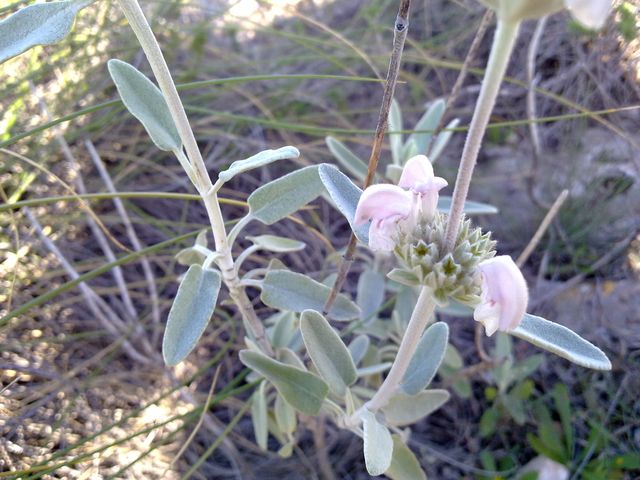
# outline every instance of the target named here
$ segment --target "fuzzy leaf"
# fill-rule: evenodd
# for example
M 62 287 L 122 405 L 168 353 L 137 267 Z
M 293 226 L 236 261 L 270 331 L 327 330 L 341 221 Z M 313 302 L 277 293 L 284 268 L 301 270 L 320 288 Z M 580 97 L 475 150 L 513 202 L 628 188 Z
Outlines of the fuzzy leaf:
M 427 154 L 427 150 L 433 134 L 439 123 L 445 110 L 446 103 L 443 99 L 439 99 L 432 103 L 416 124 L 414 128 L 417 132 L 410 135 L 408 141 L 414 141 L 416 145 L 418 154 Z
M 284 399 L 279 393 L 276 397 L 274 409 L 276 421 L 278 426 L 283 433 L 290 435 L 295 432 L 297 423 L 295 410 Z
M 414 395 L 426 388 L 434 377 L 444 357 L 448 342 L 449 330 L 447 324 L 443 322 L 437 322 L 430 326 L 422 336 L 405 374 L 402 381 L 401 387 L 404 392 L 410 395 Z
M 354 363 L 357 366 L 362 360 L 366 354 L 370 344 L 370 340 L 368 336 L 364 334 L 360 334 L 352 340 L 348 347 Z
M 382 475 L 391 465 L 393 450 L 393 441 L 390 433 L 388 429 L 377 421 L 374 414 L 365 409 L 361 414 L 363 424 L 364 457 L 368 473 L 373 476 Z
M 392 435 L 393 443 L 393 455 L 391 465 L 384 475 L 393 480 L 427 480 L 426 475 L 422 469 L 416 457 L 410 449 L 404 444 L 399 434 Z
M 328 392 L 328 387 L 326 383 L 314 374 L 272 359 L 263 354 L 243 349 L 240 353 L 240 359 L 243 364 L 267 378 L 290 405 L 301 412 L 310 415 L 317 415 Z
M 477 215 L 496 214 L 500 212 L 497 207 L 488 204 L 467 200 L 464 205 L 463 212 L 468 215 Z M 439 196 L 437 209 L 442 213 L 448 214 L 450 210 L 452 202 L 452 197 L 448 196 Z
M 270 149 L 262 151 L 246 159 L 235 161 L 225 170 L 219 173 L 218 177 L 222 182 L 226 182 L 235 176 L 246 171 L 264 166 L 278 160 L 298 158 L 300 154 L 299 150 L 292 146 L 287 146 L 274 150 Z
M 306 244 L 303 242 L 279 236 L 271 235 L 261 235 L 259 236 L 248 236 L 247 239 L 251 241 L 256 245 L 262 248 L 262 249 L 278 253 L 292 252 L 299 251 L 305 248 Z
M 431 150 L 428 155 L 431 162 L 434 163 L 440 155 L 446 146 L 454 132 L 453 131 L 458 125 L 460 123 L 458 119 L 454 119 L 440 132 L 433 143 Z
M 341 165 L 350 173 L 359 180 L 364 180 L 368 171 L 367 165 L 340 141 L 328 135 L 325 140 L 328 148 Z
M 366 269 L 359 277 L 357 289 L 357 297 L 356 301 L 362 312 L 361 318 L 366 324 L 374 321 L 380 308 L 384 301 L 385 285 L 385 276 L 371 269 Z
M 355 365 L 348 349 L 339 336 L 322 315 L 313 310 L 306 310 L 301 314 L 300 325 L 303 339 L 309 355 L 321 376 L 328 384 L 331 391 L 342 398 L 346 395 L 347 386 L 354 384 L 357 378 Z
M 164 361 L 169 366 L 175 365 L 183 360 L 192 350 L 203 333 L 215 309 L 217 299 L 221 284 L 221 278 L 220 273 L 214 270 L 204 270 L 200 265 L 192 265 L 182 280 L 170 311 L 164 334 L 162 349 Z
M 263 381 L 253 394 L 251 400 L 251 411 L 252 421 L 256 442 L 261 449 L 266 451 L 268 448 L 267 444 L 268 440 L 268 428 L 267 403 L 265 389 L 266 391 L 266 382 Z
M 402 111 L 397 101 L 393 98 L 390 108 L 388 120 L 388 128 L 389 132 L 399 132 L 403 130 Z M 402 157 L 403 138 L 401 133 L 388 133 L 393 163 L 400 166 L 406 158 Z
M 396 426 L 402 426 L 411 424 L 425 417 L 442 406 L 450 397 L 449 391 L 438 389 L 424 390 L 415 395 L 408 395 L 401 393 L 397 393 L 390 399 L 388 404 L 383 409 L 386 420 L 389 424 Z
M 611 370 L 611 363 L 605 354 L 598 348 L 569 329 L 540 317 L 529 314 L 525 314 L 523 321 L 517 329 L 507 332 L 542 348 L 556 354 L 578 365 L 597 370 Z

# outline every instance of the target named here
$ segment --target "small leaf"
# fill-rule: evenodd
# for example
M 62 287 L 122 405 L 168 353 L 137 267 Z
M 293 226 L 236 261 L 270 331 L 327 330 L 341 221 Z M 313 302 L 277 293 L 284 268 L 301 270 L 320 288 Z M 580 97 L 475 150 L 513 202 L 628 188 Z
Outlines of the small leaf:
M 284 399 L 279 393 L 276 397 L 274 409 L 277 425 L 284 434 L 290 435 L 294 433 L 296 429 L 296 415 L 295 411 Z
M 366 269 L 360 276 L 358 281 L 356 302 L 361 310 L 361 318 L 365 323 L 369 323 L 375 320 L 378 312 L 384 300 L 385 286 L 385 277 L 380 273 L 370 269 Z
M 407 395 L 402 393 L 398 393 L 394 395 L 383 409 L 386 421 L 391 425 L 398 426 L 402 426 L 412 424 L 421 419 L 429 415 L 434 411 L 441 407 L 450 397 L 449 391 L 438 389 L 432 390 L 424 390 L 415 395 Z
M 279 236 L 271 235 L 262 235 L 258 236 L 248 236 L 247 238 L 262 249 L 278 253 L 292 252 L 299 251 L 305 248 L 306 244 L 303 242 Z
M 325 140 L 330 151 L 345 169 L 355 177 L 360 180 L 365 180 L 368 170 L 367 165 L 340 141 L 328 135 Z
M 288 348 L 279 348 L 277 351 L 277 357 L 279 361 L 288 365 L 296 367 L 304 371 L 308 371 L 305 365 L 295 352 Z
M 392 435 L 393 443 L 393 453 L 391 465 L 385 473 L 386 476 L 393 480 L 427 480 L 426 475 L 422 469 L 419 462 L 413 452 L 404 444 L 399 434 Z
M 414 141 L 416 145 L 418 154 L 427 154 L 427 149 L 428 147 L 434 132 L 438 125 L 445 111 L 446 103 L 443 99 L 439 99 L 432 103 L 420 119 L 419 119 L 414 128 L 417 132 L 410 135 L 409 137 L 409 141 Z
M 401 387 L 404 392 L 410 395 L 414 395 L 426 388 L 437 372 L 444 357 L 447 346 L 449 331 L 447 324 L 443 322 L 437 322 L 430 326 L 422 336 L 405 374 L 402 381 Z
M 393 453 L 393 440 L 388 429 L 377 421 L 374 414 L 364 408 L 361 414 L 363 422 L 363 430 L 364 452 L 365 462 L 368 473 L 372 476 L 382 475 L 390 467 Z
M 408 140 L 402 148 L 401 155 L 401 159 L 403 165 L 409 159 L 418 154 L 417 146 L 414 140 Z
M 499 414 L 498 410 L 494 407 L 490 407 L 486 410 L 485 410 L 480 419 L 479 426 L 479 433 L 482 438 L 492 435 L 496 430 L 497 425 L 499 418 Z
M 361 334 L 354 338 L 349 345 L 348 348 L 352 357 L 353 361 L 356 366 L 360 363 L 366 354 L 370 344 L 370 340 L 368 336 L 364 334 Z
M 278 160 L 298 158 L 300 154 L 299 150 L 292 146 L 287 146 L 274 150 L 270 149 L 262 151 L 246 159 L 233 162 L 227 169 L 219 173 L 218 178 L 223 182 L 227 182 L 235 176 L 246 171 L 264 166 Z
M 400 268 L 394 268 L 386 275 L 389 279 L 402 285 L 411 286 L 415 286 L 420 284 L 420 281 L 417 276 L 412 273 Z
M 271 329 L 270 334 L 271 343 L 274 348 L 287 348 L 296 333 L 297 329 L 295 325 L 296 317 L 292 312 L 281 312 L 276 314 L 277 318 L 276 322 L 273 328 Z
M 492 205 L 467 200 L 465 202 L 463 210 L 466 215 L 478 215 L 495 214 L 499 213 L 498 208 Z M 448 196 L 440 196 L 438 200 L 438 205 L 437 207 L 440 212 L 448 214 L 450 210 L 452 201 L 452 197 Z
M 454 119 L 439 133 L 432 145 L 431 151 L 429 152 L 428 156 L 431 162 L 434 163 L 440 155 L 446 146 L 454 132 L 453 130 L 460 124 L 459 119 Z
M 219 272 L 212 270 L 204 270 L 198 265 L 192 265 L 182 280 L 170 311 L 164 334 L 162 349 L 163 357 L 166 365 L 172 366 L 182 361 L 192 350 L 203 333 L 215 309 L 217 299 L 221 284 L 221 277 Z
M 330 288 L 304 275 L 284 270 L 269 271 L 264 279 L 262 287 L 261 300 L 267 305 L 277 309 L 301 312 L 308 309 L 322 311 L 325 302 L 330 292 Z M 359 317 L 360 313 L 358 306 L 341 293 L 337 298 L 329 314 L 330 318 L 340 321 L 348 321 Z
M 251 407 L 252 421 L 256 442 L 261 449 L 266 451 L 268 448 L 268 428 L 267 403 L 265 389 L 266 391 L 266 382 L 263 381 L 252 396 L 251 402 Z
M 526 313 L 519 327 L 509 333 L 544 349 L 554 353 L 578 365 L 597 370 L 611 370 L 611 363 L 605 354 L 600 349 L 564 326 L 551 322 L 543 318 Z
M 318 175 L 319 166 L 314 165 L 297 170 L 264 185 L 255 190 L 248 198 L 251 216 L 265 224 L 270 225 L 288 216 L 318 197 L 323 190 L 323 185 Z
M 319 176 L 326 190 L 337 207 L 339 211 L 343 214 L 357 237 L 363 243 L 368 244 L 369 239 L 368 235 L 369 223 L 359 226 L 355 226 L 353 222 L 357 205 L 363 191 L 358 187 L 345 175 L 332 165 L 322 164 L 319 169 Z
M 34 4 L 21 9 L 0 22 L 0 64 L 11 58 L 20 54 L 37 45 L 50 45 L 58 42 L 65 38 L 72 29 L 76 14 L 92 2 L 92 0 L 71 0 L 64 1 Z
M 240 359 L 243 364 L 267 378 L 290 405 L 301 412 L 310 415 L 317 415 L 328 392 L 328 387 L 326 383 L 315 375 L 295 367 L 274 360 L 263 354 L 243 349 L 240 353 Z
M 456 347 L 451 344 L 448 344 L 445 352 L 445 356 L 443 360 L 443 363 L 448 366 L 455 370 L 460 370 L 463 366 L 463 361 L 462 357 L 458 351 Z
M 388 120 L 388 128 L 389 132 L 401 132 L 403 128 L 402 116 L 402 112 L 398 102 L 394 98 L 391 103 Z M 403 138 L 401 133 L 388 133 L 393 162 L 395 165 L 401 165 L 404 159 L 402 157 Z
M 339 336 L 324 317 L 314 310 L 306 310 L 301 314 L 300 327 L 304 342 L 310 357 L 321 376 L 328 384 L 331 391 L 340 397 L 344 397 L 348 386 L 354 383 L 357 378 L 355 365 L 348 349 Z
M 202 265 L 206 258 L 206 255 L 200 250 L 193 247 L 188 247 L 178 252 L 175 256 L 177 262 L 181 265 L 185 266 L 198 265 Z
M 108 61 L 108 70 L 127 109 L 141 122 L 156 146 L 160 149 L 166 151 L 180 151 L 182 147 L 182 142 L 172 118 L 169 108 L 160 89 L 143 74 L 133 66 L 120 60 L 113 59 Z
M 382 373 L 390 369 L 393 363 L 389 362 L 385 362 L 383 363 L 375 364 L 364 367 L 357 369 L 357 375 L 359 378 L 378 374 Z

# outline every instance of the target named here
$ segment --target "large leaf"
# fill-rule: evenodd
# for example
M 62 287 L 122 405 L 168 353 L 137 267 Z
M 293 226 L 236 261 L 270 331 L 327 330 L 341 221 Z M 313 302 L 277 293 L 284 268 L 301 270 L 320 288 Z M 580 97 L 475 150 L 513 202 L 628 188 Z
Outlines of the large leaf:
M 407 369 L 402 381 L 401 387 L 403 391 L 410 395 L 416 394 L 426 388 L 435 375 L 444 357 L 447 346 L 449 330 L 447 324 L 443 322 L 437 322 L 429 327 L 422 336 Z
M 266 382 L 263 381 L 251 397 L 251 409 L 252 421 L 256 442 L 260 448 L 266 451 L 268 448 L 267 444 L 268 440 L 268 419 L 267 410 L 266 387 Z
M 381 306 L 384 300 L 385 286 L 385 276 L 371 269 L 366 269 L 359 277 L 357 289 L 357 297 L 356 301 L 362 312 L 361 316 L 362 320 L 368 323 L 374 321 Z
M 280 253 L 299 251 L 305 248 L 306 244 L 300 241 L 273 235 L 261 235 L 259 236 L 251 236 L 245 237 L 264 250 Z
M 525 340 L 541 348 L 554 353 L 572 362 L 585 367 L 598 370 L 610 370 L 612 366 L 610 361 L 601 350 L 569 329 L 563 326 L 531 314 L 525 314 L 520 326 L 508 333 Z
M 426 155 L 428 147 L 434 132 L 438 125 L 445 111 L 446 103 L 443 99 L 438 99 L 431 105 L 415 125 L 414 129 L 417 132 L 410 135 L 408 141 L 412 141 L 415 142 L 417 149 L 417 153 Z
M 403 142 L 402 133 L 390 133 L 393 132 L 401 132 L 403 128 L 402 115 L 401 109 L 397 101 L 393 98 L 390 108 L 388 120 L 389 140 L 393 163 L 400 166 L 407 158 L 402 157 Z
M 301 315 L 300 324 L 303 340 L 309 355 L 321 376 L 328 384 L 331 391 L 342 398 L 346 395 L 347 387 L 355 382 L 357 378 L 356 367 L 348 349 L 339 336 L 322 315 L 313 310 L 306 310 Z
M 261 300 L 267 305 L 277 309 L 301 312 L 308 309 L 322 311 L 327 298 L 332 289 L 304 275 L 284 270 L 275 270 L 268 272 L 264 279 L 262 287 Z M 359 317 L 360 313 L 358 306 L 341 293 L 336 299 L 329 314 L 331 318 L 340 321 L 348 321 Z
M 317 415 L 328 392 L 328 386 L 322 379 L 311 373 L 272 359 L 263 354 L 243 349 L 240 353 L 240 359 L 243 364 L 267 378 L 290 405 L 301 412 L 310 415 Z
M 422 469 L 418 460 L 411 450 L 404 444 L 399 434 L 392 435 L 393 443 L 393 455 L 391 464 L 389 468 L 384 474 L 392 480 L 427 480 L 426 475 Z
M 0 22 L 0 63 L 18 55 L 37 45 L 50 45 L 58 42 L 64 38 L 71 30 L 77 13 L 92 2 L 92 0 L 70 0 L 64 1 L 34 4 L 21 9 L 12 15 Z
M 320 166 L 319 173 L 320 178 L 324 186 L 340 212 L 344 215 L 356 236 L 362 243 L 368 244 L 369 238 L 368 233 L 369 227 L 369 223 L 359 226 L 355 226 L 353 222 L 357 205 L 363 191 L 358 187 L 345 175 L 332 165 L 324 164 Z
M 233 162 L 227 169 L 221 172 L 218 177 L 223 182 L 227 182 L 236 175 L 249 170 L 261 167 L 276 161 L 286 159 L 291 159 L 299 157 L 300 153 L 298 149 L 292 146 L 286 146 L 275 150 L 269 149 L 260 152 L 246 159 Z
M 250 214 L 264 224 L 270 225 L 288 216 L 316 198 L 323 192 L 323 186 L 318 175 L 319 166 L 315 165 L 297 170 L 264 185 L 260 187 L 251 194 L 247 200 L 250 207 Z
M 347 171 L 360 180 L 365 180 L 368 170 L 367 165 L 340 141 L 328 135 L 325 140 L 329 149 L 334 156 Z
M 391 465 L 393 450 L 393 441 L 390 433 L 388 429 L 377 421 L 374 414 L 364 408 L 361 414 L 363 425 L 364 454 L 366 467 L 369 474 L 373 476 L 382 475 Z
M 407 395 L 402 393 L 398 393 L 394 395 L 383 409 L 386 421 L 391 425 L 402 426 L 411 424 L 425 417 L 442 406 L 450 397 L 449 391 L 438 389 L 424 390 L 415 395 Z
M 210 269 L 205 270 L 199 265 L 191 265 L 182 280 L 170 311 L 164 334 L 162 349 L 163 357 L 166 364 L 170 366 L 175 365 L 181 361 L 190 353 L 203 333 L 215 309 L 217 299 L 221 284 L 221 277 L 219 272 Z
M 496 214 L 500 212 L 497 207 L 488 204 L 467 200 L 465 202 L 463 210 L 466 215 L 477 215 Z M 440 212 L 448 214 L 450 210 L 452 202 L 452 197 L 448 196 L 440 196 L 439 198 L 437 207 Z
M 159 88 L 144 75 L 133 66 L 116 58 L 108 61 L 108 70 L 127 109 L 141 122 L 156 146 L 161 150 L 178 152 L 182 149 L 182 142 L 172 118 L 169 108 Z

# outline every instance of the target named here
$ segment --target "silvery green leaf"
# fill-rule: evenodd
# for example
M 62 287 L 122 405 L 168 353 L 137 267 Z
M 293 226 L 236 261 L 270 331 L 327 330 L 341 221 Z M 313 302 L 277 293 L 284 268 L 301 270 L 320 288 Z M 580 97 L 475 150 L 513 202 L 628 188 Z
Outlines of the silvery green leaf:
M 263 281 L 261 299 L 266 305 L 278 309 L 299 312 L 309 309 L 321 311 L 330 292 L 330 288 L 304 275 L 284 270 L 275 270 L 267 273 Z M 330 318 L 340 321 L 348 321 L 359 317 L 360 313 L 359 307 L 341 293 L 336 299 L 329 314 Z
M 355 366 L 357 366 L 361 362 L 365 355 L 368 349 L 370 344 L 370 340 L 368 336 L 364 334 L 360 334 L 351 341 L 348 347 L 349 350 Z
M 468 215 L 474 215 L 497 214 L 499 211 L 497 207 L 488 204 L 466 200 L 463 211 Z M 438 205 L 437 207 L 440 212 L 448 214 L 451 208 L 452 198 L 449 196 L 440 196 L 438 200 Z
M 288 348 L 277 348 L 277 357 L 279 361 L 288 365 L 296 367 L 302 370 L 307 371 L 307 369 L 303 362 L 298 356 L 295 352 Z
M 386 168 L 385 174 L 391 183 L 396 184 L 399 182 L 403 169 L 400 165 L 389 164 Z
M 360 276 L 358 281 L 356 302 L 361 310 L 361 319 L 366 323 L 373 321 L 376 317 L 379 310 L 384 301 L 385 285 L 385 278 L 382 274 L 371 269 L 366 269 Z
M 206 258 L 206 256 L 201 250 L 191 247 L 183 249 L 176 254 L 175 257 L 177 261 L 180 265 L 188 266 L 195 265 L 202 265 Z
M 401 109 L 397 101 L 393 98 L 390 108 L 388 120 L 388 128 L 389 132 L 401 132 L 403 128 L 402 115 Z M 393 163 L 397 165 L 401 165 L 403 160 L 402 155 L 403 138 L 401 133 L 389 133 L 390 148 L 392 155 Z
M 279 393 L 276 397 L 274 410 L 277 424 L 280 430 L 285 434 L 290 435 L 294 433 L 296 429 L 296 415 L 295 411 L 284 399 Z
M 255 439 L 257 444 L 261 449 L 266 451 L 268 448 L 268 430 L 266 390 L 266 382 L 262 381 L 260 385 L 253 394 L 251 400 L 251 413 Z
M 417 302 L 418 295 L 413 287 L 401 286 L 398 291 L 395 301 L 394 310 L 402 324 L 406 326 L 409 322 L 413 309 Z
M 340 141 L 328 135 L 325 140 L 329 149 L 334 156 L 345 169 L 355 177 L 360 180 L 365 180 L 368 170 L 367 165 Z
M 386 421 L 391 425 L 398 426 L 402 426 L 411 424 L 425 417 L 442 406 L 450 397 L 449 391 L 438 389 L 424 390 L 414 395 L 409 395 L 399 392 L 394 395 L 383 409 Z
M 390 467 L 393 453 L 393 441 L 390 433 L 388 429 L 377 421 L 374 414 L 364 408 L 361 414 L 363 424 L 364 457 L 367 471 L 372 476 L 382 475 Z
M 240 353 L 240 359 L 243 364 L 267 378 L 290 405 L 301 412 L 310 415 L 317 415 L 328 392 L 328 387 L 326 383 L 314 374 L 272 359 L 263 354 L 243 349 Z
M 222 182 L 226 182 L 235 176 L 246 171 L 264 166 L 278 160 L 298 158 L 300 154 L 299 150 L 292 146 L 287 146 L 274 150 L 270 149 L 262 151 L 246 159 L 235 161 L 225 170 L 219 173 L 218 177 Z
M 182 361 L 192 350 L 203 333 L 215 309 L 217 299 L 221 284 L 221 278 L 220 273 L 214 270 L 204 270 L 200 265 L 191 265 L 182 280 L 170 311 L 164 334 L 162 349 L 163 357 L 166 365 L 172 366 Z
M 438 135 L 433 143 L 431 150 L 428 155 L 429 158 L 432 163 L 436 161 L 446 146 L 454 132 L 452 131 L 459 125 L 459 119 L 454 119 L 446 125 L 445 129 L 441 132 Z
M 410 449 L 404 444 L 399 434 L 392 435 L 393 443 L 393 455 L 391 465 L 384 475 L 393 480 L 427 480 L 426 475 L 422 469 L 416 457 Z
M 473 316 L 473 309 L 470 307 L 454 300 L 449 300 L 449 303 L 445 306 L 437 306 L 436 310 L 440 313 L 456 317 L 469 317 Z
M 418 154 L 427 154 L 427 150 L 433 134 L 439 123 L 445 110 L 446 103 L 443 99 L 439 99 L 432 103 L 416 124 L 414 128 L 416 132 L 409 136 L 409 141 L 414 141 L 417 147 Z
M 318 197 L 323 190 L 323 185 L 318 175 L 318 164 L 297 170 L 264 185 L 255 190 L 248 198 L 251 216 L 265 224 L 270 225 L 288 216 Z
M 408 286 L 412 286 L 419 285 L 420 281 L 416 275 L 403 269 L 393 268 L 387 275 L 388 278 L 400 284 Z
M 368 237 L 369 223 L 359 226 L 355 226 L 353 222 L 357 204 L 363 191 L 358 187 L 345 175 L 332 165 L 324 164 L 320 166 L 319 173 L 320 178 L 331 198 L 336 205 L 338 209 L 345 217 L 358 239 L 363 243 L 368 244 Z
M 306 243 L 280 236 L 270 235 L 261 235 L 259 236 L 248 236 L 247 238 L 255 244 L 265 250 L 280 253 L 300 251 L 306 247 Z
M 385 372 L 385 371 L 389 370 L 392 364 L 390 361 L 382 363 L 371 365 L 357 369 L 357 375 L 359 378 L 374 375 Z
M 271 329 L 270 334 L 271 343 L 274 348 L 284 348 L 288 347 L 296 331 L 295 323 L 296 319 L 295 315 L 291 312 L 281 312 L 277 314 L 277 320 L 273 328 Z
M 194 244 L 198 246 L 206 248 L 208 245 L 207 239 L 208 229 L 204 229 L 200 231 L 196 237 Z
M 108 69 L 124 104 L 131 114 L 135 116 L 143 125 L 154 143 L 160 150 L 179 152 L 182 148 L 182 142 L 172 118 L 169 108 L 159 88 L 150 80 L 133 66 L 125 62 L 115 59 L 108 61 Z
M 463 361 L 462 357 L 458 351 L 456 347 L 451 344 L 448 344 L 445 351 L 445 355 L 443 360 L 443 364 L 448 366 L 455 370 L 461 369 L 463 366 Z
M 413 139 L 409 139 L 402 148 L 401 153 L 401 164 L 404 165 L 409 159 L 418 154 L 417 145 Z
M 549 321 L 543 318 L 526 313 L 521 324 L 514 330 L 507 332 L 541 348 L 554 353 L 572 362 L 585 367 L 598 370 L 611 370 L 611 362 L 601 350 L 566 327 Z
M 58 42 L 68 35 L 72 28 L 77 13 L 92 2 L 92 0 L 71 0 L 64 1 L 34 4 L 21 9 L 0 22 L 0 63 L 18 55 L 37 45 L 50 45 Z
M 404 392 L 410 395 L 416 394 L 428 386 L 438 370 L 444 357 L 448 342 L 449 329 L 446 323 L 442 322 L 437 322 L 432 325 L 425 331 L 420 340 L 401 383 L 401 387 Z
M 354 383 L 357 378 L 355 365 L 347 347 L 336 332 L 322 315 L 313 310 L 306 310 L 301 315 L 300 324 L 303 340 L 310 358 L 323 379 L 327 382 L 331 391 L 340 397 L 344 397 L 348 386 Z

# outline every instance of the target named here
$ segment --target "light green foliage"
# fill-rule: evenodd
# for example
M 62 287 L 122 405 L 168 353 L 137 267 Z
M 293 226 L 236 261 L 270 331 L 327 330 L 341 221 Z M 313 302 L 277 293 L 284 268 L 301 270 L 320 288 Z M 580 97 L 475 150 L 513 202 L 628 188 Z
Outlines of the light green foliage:
M 278 394 L 275 401 L 274 410 L 276 421 L 279 428 L 285 435 L 290 436 L 295 432 L 297 426 L 297 422 L 295 410 L 284 399 L 280 394 Z
M 449 391 L 440 389 L 435 389 L 421 391 L 414 395 L 409 395 L 402 393 L 398 393 L 391 398 L 388 403 L 383 409 L 386 421 L 391 425 L 398 426 L 403 426 L 412 424 L 429 415 L 443 405 L 450 397 Z
M 350 353 L 352 357 L 353 361 L 356 366 L 363 360 L 370 345 L 370 340 L 368 336 L 364 334 L 360 334 L 353 339 L 350 343 L 348 347 Z
M 414 395 L 420 392 L 427 387 L 437 372 L 444 357 L 447 346 L 449 333 L 449 329 L 446 323 L 442 322 L 437 322 L 429 327 L 422 336 L 401 383 L 401 387 L 404 392 L 410 395 Z
M 342 398 L 346 395 L 347 387 L 353 384 L 357 380 L 356 368 L 350 353 L 346 346 L 324 317 L 314 310 L 306 310 L 301 314 L 300 327 L 304 343 L 310 357 L 321 376 L 328 384 L 331 391 Z
M 226 182 L 235 176 L 246 171 L 264 166 L 279 160 L 298 158 L 300 154 L 297 148 L 290 146 L 286 146 L 275 150 L 270 149 L 262 151 L 246 159 L 233 162 L 229 167 L 229 168 L 221 172 L 218 177 L 222 182 Z
M 303 242 L 279 236 L 271 235 L 262 235 L 258 236 L 248 236 L 246 238 L 262 249 L 278 253 L 292 252 L 299 251 L 305 248 L 306 244 Z
M 415 142 L 417 153 L 428 155 L 427 150 L 436 129 L 445 111 L 446 103 L 443 99 L 439 99 L 432 103 L 415 125 L 414 130 L 417 131 L 409 136 L 408 142 Z M 430 160 L 434 160 L 429 156 Z
M 240 353 L 240 360 L 248 367 L 262 375 L 270 381 L 289 404 L 297 410 L 308 415 L 317 415 L 328 392 L 328 387 L 326 383 L 314 374 L 272 359 L 263 354 L 243 349 Z
M 380 273 L 371 269 L 365 269 L 359 277 L 357 288 L 357 296 L 356 301 L 361 310 L 361 319 L 368 324 L 376 319 L 378 311 L 383 303 L 385 290 L 385 277 Z
M 308 309 L 322 311 L 325 302 L 330 292 L 330 288 L 310 278 L 305 275 L 284 270 L 275 270 L 270 272 L 265 276 L 262 288 L 261 300 L 267 305 L 277 309 L 301 312 Z M 344 295 L 339 295 L 329 313 L 330 318 L 340 321 L 348 321 L 359 317 L 361 309 Z
M 190 353 L 203 333 L 215 308 L 217 299 L 221 284 L 221 278 L 220 273 L 214 270 L 204 269 L 198 265 L 192 265 L 187 272 L 180 285 L 169 314 L 163 340 L 162 351 L 165 363 L 170 366 L 175 365 L 181 361 Z
M 65 38 L 71 30 L 77 13 L 92 2 L 92 0 L 70 0 L 65 1 L 34 4 L 23 8 L 0 22 L 0 64 L 16 56 L 37 45 L 50 45 L 58 42 Z
M 393 443 L 393 455 L 391 464 L 388 470 L 385 471 L 385 475 L 393 480 L 427 480 L 426 475 L 422 469 L 418 460 L 411 450 L 404 444 L 399 434 L 392 435 Z
M 201 266 L 209 254 L 212 253 L 207 247 L 207 239 L 206 241 L 207 232 L 206 228 L 200 232 L 197 236 L 193 247 L 188 247 L 179 251 L 175 256 L 177 262 L 184 266 L 188 266 L 196 264 Z
M 368 168 L 366 164 L 347 147 L 340 141 L 333 137 L 329 136 L 325 140 L 330 151 L 342 166 L 353 176 L 360 180 L 364 180 L 367 174 Z
M 323 187 L 318 175 L 318 166 L 310 166 L 295 171 L 262 186 L 256 190 L 249 196 L 248 201 L 251 216 L 265 224 L 270 225 L 290 215 L 319 196 L 322 191 Z
M 467 215 L 479 215 L 496 214 L 500 212 L 495 206 L 478 202 L 466 200 L 465 202 L 463 211 Z M 452 198 L 448 196 L 440 196 L 438 200 L 438 210 L 443 213 L 449 213 L 451 206 Z
M 177 152 L 182 150 L 182 142 L 172 118 L 169 108 L 159 88 L 144 75 L 133 66 L 120 60 L 113 59 L 108 61 L 108 70 L 127 109 L 141 122 L 156 146 L 161 150 Z
M 296 324 L 295 326 L 296 317 L 294 313 L 290 312 L 281 312 L 273 316 L 277 319 L 276 320 L 273 327 L 269 330 L 270 334 L 271 343 L 274 348 L 284 348 L 288 347 L 296 332 Z
M 434 141 L 429 154 L 429 159 L 434 163 L 440 155 L 444 150 L 454 132 L 454 129 L 457 128 L 460 122 L 459 119 L 454 119 L 448 123 L 445 127 L 442 132 L 440 132 Z
M 402 113 L 401 109 L 397 101 L 393 98 L 390 108 L 388 122 L 390 149 L 391 149 L 393 164 L 397 165 L 401 165 L 410 157 L 402 157 L 403 144 L 403 140 L 401 132 L 403 128 Z
M 374 414 L 365 409 L 361 413 L 363 424 L 364 455 L 366 467 L 369 474 L 373 476 L 382 475 L 391 465 L 393 450 L 393 441 L 390 433 L 388 429 L 377 421 Z
M 267 451 L 268 431 L 267 410 L 266 387 L 267 383 L 263 381 L 253 394 L 251 398 L 251 413 L 255 439 L 259 447 L 264 450 Z
M 526 314 L 520 326 L 510 333 L 539 347 L 554 353 L 568 360 L 581 366 L 598 370 L 611 370 L 611 362 L 601 350 L 572 331 L 565 327 L 534 315 Z

